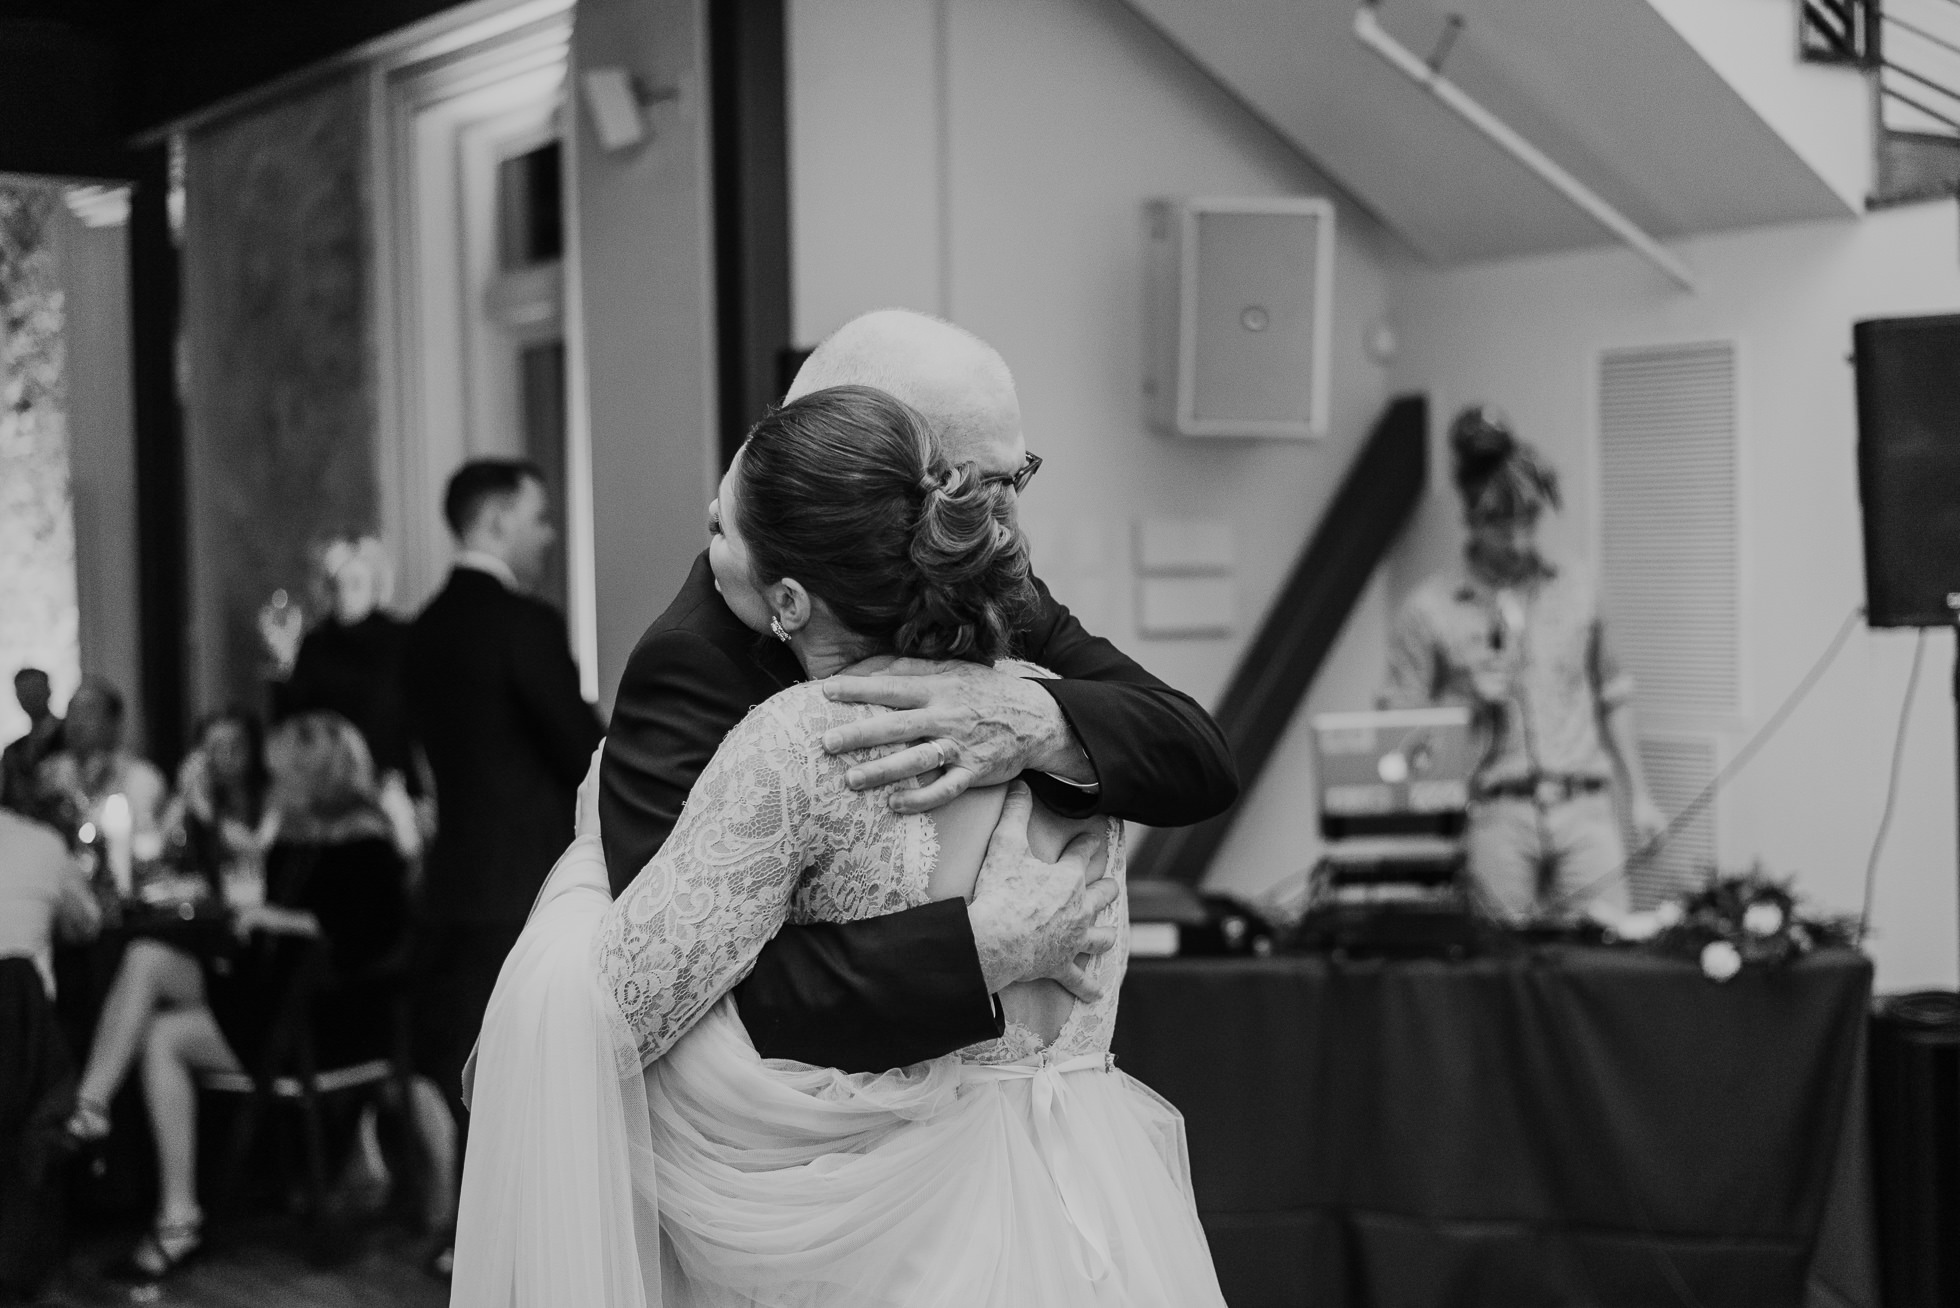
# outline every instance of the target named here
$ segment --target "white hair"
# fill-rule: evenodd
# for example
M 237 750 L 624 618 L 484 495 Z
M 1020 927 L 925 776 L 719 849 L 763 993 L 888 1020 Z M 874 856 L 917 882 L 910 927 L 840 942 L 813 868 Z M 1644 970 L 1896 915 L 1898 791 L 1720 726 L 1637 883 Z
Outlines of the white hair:
M 357 538 L 343 537 L 333 539 L 325 546 L 320 559 L 321 578 L 331 586 L 338 586 L 341 572 L 350 567 L 364 571 L 372 581 L 376 605 L 384 608 L 392 602 L 395 586 L 395 576 L 392 562 L 383 543 L 375 536 L 368 535 Z
M 1011 439 L 1019 433 L 1020 415 L 1012 375 L 1000 353 L 964 328 L 934 317 L 906 309 L 883 309 L 860 315 L 827 337 L 804 362 L 784 399 L 792 400 L 821 389 L 852 383 L 882 390 L 917 410 L 955 455 L 977 444 Z

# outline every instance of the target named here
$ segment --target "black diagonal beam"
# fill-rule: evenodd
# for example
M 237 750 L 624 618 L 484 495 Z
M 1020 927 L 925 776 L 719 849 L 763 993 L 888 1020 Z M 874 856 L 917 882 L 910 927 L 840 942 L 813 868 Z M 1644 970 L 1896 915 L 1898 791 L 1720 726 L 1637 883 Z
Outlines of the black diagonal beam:
M 1232 748 L 1245 794 L 1250 794 L 1368 582 L 1422 498 L 1427 476 L 1427 405 L 1422 395 L 1394 400 L 1378 422 L 1235 671 L 1215 717 Z M 1235 819 L 1236 809 L 1194 827 L 1154 831 L 1140 846 L 1130 868 L 1132 877 L 1169 877 L 1195 886 L 1202 880 Z

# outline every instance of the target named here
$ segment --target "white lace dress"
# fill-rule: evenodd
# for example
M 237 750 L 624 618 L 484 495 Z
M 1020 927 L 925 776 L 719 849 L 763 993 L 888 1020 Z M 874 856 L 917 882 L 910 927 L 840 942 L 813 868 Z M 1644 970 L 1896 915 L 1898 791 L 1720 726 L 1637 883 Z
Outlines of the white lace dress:
M 1004 1038 L 892 1073 L 854 1075 L 758 1057 L 727 994 L 783 923 L 864 919 L 923 904 L 939 851 L 930 819 L 892 814 L 882 793 L 855 794 L 842 781 L 850 760 L 824 754 L 823 731 L 881 709 L 832 704 L 810 683 L 772 697 L 731 732 L 696 785 L 670 839 L 615 905 L 595 836 L 577 840 L 555 869 L 501 975 L 480 1038 L 452 1304 L 753 1305 L 1222 1305 L 1190 1190 L 1181 1118 L 1166 1102 L 1114 1067 L 1107 1052 L 1128 945 L 1125 899 L 1108 910 L 1120 944 L 1095 964 L 1105 998 L 1075 1006 L 1054 1042 L 1012 1025 Z M 1108 874 L 1124 876 L 1120 824 L 1111 822 Z

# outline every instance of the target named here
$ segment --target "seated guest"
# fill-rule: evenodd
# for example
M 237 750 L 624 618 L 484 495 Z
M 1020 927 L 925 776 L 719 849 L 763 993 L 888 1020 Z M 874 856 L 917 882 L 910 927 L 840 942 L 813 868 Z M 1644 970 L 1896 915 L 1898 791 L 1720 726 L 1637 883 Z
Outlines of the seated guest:
M 51 998 L 55 990 L 51 946 L 54 940 L 91 939 L 100 925 L 100 912 L 83 868 L 55 829 L 10 811 L 0 809 L 0 958 L 19 957 L 31 960 Z
M 197 730 L 196 743 L 179 768 L 176 791 L 162 821 L 168 840 L 179 847 L 184 864 L 208 877 L 213 895 L 234 909 L 263 901 L 263 837 L 259 828 L 266 817 L 267 773 L 261 729 L 254 716 L 233 708 L 207 717 Z
M 125 709 L 121 695 L 106 679 L 86 676 L 70 700 L 62 734 L 62 747 L 43 761 L 37 777 L 55 823 L 72 833 L 85 823 L 100 823 L 103 801 L 113 794 L 123 794 L 129 806 L 133 834 L 139 844 L 158 841 L 167 785 L 156 767 L 122 747 Z
M 197 1070 L 241 1071 L 270 1032 L 283 991 L 283 937 L 323 937 L 331 948 L 332 975 L 310 1014 L 319 1067 L 327 1068 L 392 1055 L 392 1031 L 383 1018 L 390 982 L 371 973 L 401 947 L 406 917 L 405 865 L 380 804 L 371 761 L 359 732 L 338 715 L 309 713 L 278 727 L 267 745 L 272 839 L 266 854 L 266 900 L 235 915 L 239 950 L 202 968 L 181 952 L 145 939 L 133 943 L 107 1002 L 70 1131 L 84 1140 L 107 1132 L 106 1104 L 141 1048 L 143 1084 L 159 1160 L 160 1198 L 156 1221 L 130 1256 L 136 1271 L 155 1278 L 175 1269 L 202 1246 L 202 1214 L 195 1188 Z M 453 1155 L 442 1098 L 433 1088 L 417 1085 L 411 1108 L 426 1158 L 437 1171 L 423 1193 L 446 1196 Z
M 181 857 L 208 877 L 214 898 L 228 907 L 241 910 L 264 901 L 263 855 L 267 781 L 263 747 L 256 721 L 238 712 L 222 712 L 207 719 L 198 729 L 197 742 L 179 769 L 179 793 L 170 801 L 161 821 L 168 835 L 181 842 Z M 230 937 L 171 932 L 162 939 L 139 935 L 127 949 L 100 1016 L 69 1133 L 80 1144 L 98 1140 L 109 1130 L 108 1104 L 138 1052 L 148 1017 L 162 1003 L 194 1001 L 201 974 L 232 950 Z
M 38 770 L 43 761 L 60 747 L 63 723 L 51 710 L 51 686 L 48 674 L 39 668 L 23 667 L 14 676 L 14 688 L 17 701 L 29 720 L 29 730 L 0 751 L 0 807 L 35 816 L 40 813 Z
M 1666 825 L 1646 786 L 1633 719 L 1633 682 L 1613 653 L 1593 580 L 1585 566 L 1541 554 L 1536 533 L 1543 511 L 1560 504 L 1557 473 L 1532 446 L 1516 439 L 1500 411 L 1475 405 L 1457 416 L 1451 430 L 1455 483 L 1462 499 L 1468 537 L 1462 561 L 1422 584 L 1409 598 L 1391 631 L 1385 703 L 1399 708 L 1446 702 L 1470 706 L 1488 737 L 1484 759 L 1472 781 L 1466 858 L 1472 887 L 1489 913 L 1510 925 L 1586 914 L 1611 921 L 1628 908 L 1626 857 L 1610 789 L 1616 777 L 1624 786 L 1635 833 L 1644 845 L 1662 834 Z
M 52 1011 L 51 943 L 55 937 L 74 938 L 92 935 L 98 923 L 97 907 L 79 867 L 58 832 L 10 811 L 0 810 L 0 1302 L 31 1301 L 53 1266 L 59 1249 L 60 1173 L 52 1165 L 59 1152 L 61 1120 L 74 1089 L 73 1065 Z

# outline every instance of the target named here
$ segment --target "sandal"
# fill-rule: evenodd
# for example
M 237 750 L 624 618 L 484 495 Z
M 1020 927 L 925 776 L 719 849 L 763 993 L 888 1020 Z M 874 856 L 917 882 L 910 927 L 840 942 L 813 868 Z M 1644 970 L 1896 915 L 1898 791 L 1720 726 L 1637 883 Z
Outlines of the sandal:
M 128 1256 L 127 1266 L 136 1276 L 149 1281 L 158 1281 L 175 1272 L 196 1257 L 203 1250 L 202 1218 L 172 1223 L 157 1222 L 142 1238 Z

